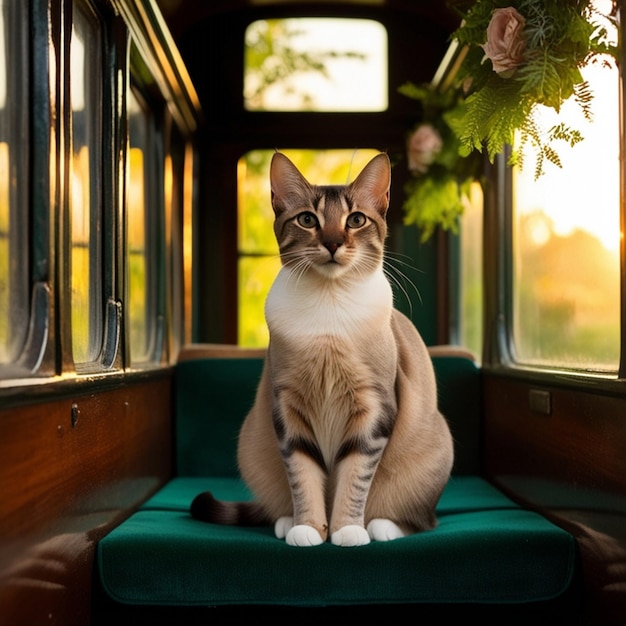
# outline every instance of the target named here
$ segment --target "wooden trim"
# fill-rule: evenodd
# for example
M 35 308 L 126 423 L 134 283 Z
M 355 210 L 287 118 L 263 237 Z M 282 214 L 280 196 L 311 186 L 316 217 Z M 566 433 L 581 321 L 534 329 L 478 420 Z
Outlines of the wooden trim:
M 189 344 L 183 347 L 178 357 L 178 362 L 206 358 L 258 358 L 260 357 L 264 358 L 267 352 L 265 348 L 246 348 L 231 344 L 215 344 L 209 343 L 199 344 Z M 477 357 L 470 351 L 462 346 L 450 345 L 436 345 L 428 347 L 428 351 L 431 356 L 446 356 L 466 358 L 475 362 Z
M 626 563 L 626 450 L 626 398 L 587 390 L 575 390 L 554 385 L 536 385 L 526 381 L 483 371 L 483 386 L 485 467 L 487 476 L 514 499 L 539 511 L 577 537 L 581 556 L 587 616 L 596 624 L 622 624 L 626 602 L 626 587 L 624 583 L 624 567 Z
M 264 358 L 267 352 L 265 348 L 246 348 L 231 344 L 223 344 L 200 343 L 196 344 L 190 344 L 183 347 L 178 356 L 178 362 L 207 358 Z
M 180 128 L 190 136 L 196 132 L 203 117 L 199 99 L 184 62 L 155 0 L 111 0 L 112 4 L 123 18 L 144 61 L 157 82 L 160 90 L 166 99 L 173 117 Z

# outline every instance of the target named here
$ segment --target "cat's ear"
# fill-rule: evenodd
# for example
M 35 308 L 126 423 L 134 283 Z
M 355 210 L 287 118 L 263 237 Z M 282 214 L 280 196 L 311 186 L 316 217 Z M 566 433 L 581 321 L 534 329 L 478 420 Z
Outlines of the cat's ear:
M 391 179 L 391 166 L 389 158 L 384 152 L 375 156 L 364 168 L 350 186 L 353 195 L 358 202 L 368 206 L 373 206 L 384 216 L 389 206 L 389 198 Z
M 272 206 L 277 216 L 295 202 L 300 202 L 310 196 L 311 192 L 311 186 L 293 163 L 282 153 L 277 152 L 273 155 L 270 167 L 270 175 L 271 197 Z

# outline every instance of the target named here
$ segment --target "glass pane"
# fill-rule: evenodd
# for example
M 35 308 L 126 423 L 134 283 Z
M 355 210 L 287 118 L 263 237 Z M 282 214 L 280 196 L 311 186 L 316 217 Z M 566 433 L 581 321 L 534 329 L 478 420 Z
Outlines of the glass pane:
M 27 195 L 29 134 L 28 129 L 28 22 L 27 3 L 19 3 L 8 0 L 0 0 L 0 363 L 9 363 L 16 360 L 24 345 L 28 324 L 29 272 L 24 269 L 28 267 L 28 199 Z
M 270 200 L 269 167 L 274 150 L 255 150 L 244 155 L 238 162 L 238 246 L 239 256 L 238 279 L 239 304 L 238 313 L 238 344 L 247 347 L 262 347 L 267 345 L 268 337 L 264 315 L 264 303 L 270 287 L 281 266 L 273 228 L 274 216 Z M 357 150 L 287 150 L 283 151 L 294 163 L 312 184 L 344 184 L 352 181 L 361 170 L 379 151 L 371 149 Z
M 168 260 L 168 283 L 169 294 L 167 299 L 168 305 L 168 326 L 169 350 L 170 358 L 175 358 L 184 339 L 184 319 L 185 287 L 183 265 L 183 221 L 184 199 L 184 170 L 185 148 L 184 140 L 177 130 L 176 126 L 172 126 L 169 141 L 169 153 L 165 158 L 164 168 L 165 174 L 164 182 L 165 196 L 166 241 Z
M 71 243 L 72 341 L 74 360 L 79 363 L 96 361 L 101 348 L 103 323 L 102 305 L 101 226 L 101 131 L 102 81 L 100 28 L 96 17 L 83 5 L 75 3 L 70 53 L 71 71 L 72 148 L 71 175 Z
M 387 69 L 387 32 L 379 22 L 360 19 L 292 18 L 256 21 L 248 26 L 245 36 L 244 80 L 244 100 L 246 109 L 253 111 L 381 111 L 388 107 Z
M 128 112 L 129 134 L 127 207 L 127 237 L 129 304 L 126 312 L 130 319 L 129 335 L 131 359 L 133 363 L 149 361 L 154 350 L 155 312 L 154 291 L 151 287 L 150 278 L 155 273 L 150 271 L 150 264 L 155 262 L 151 249 L 153 238 L 150 231 L 151 222 L 148 207 L 151 199 L 149 186 L 145 182 L 156 178 L 150 175 L 154 166 L 154 160 L 151 156 L 152 136 L 152 119 L 147 109 L 142 106 L 133 92 L 129 91 L 127 107 Z M 151 213 L 153 217 L 157 215 L 156 210 Z
M 484 203 L 482 187 L 477 182 L 472 185 L 470 198 L 464 210 L 460 226 L 459 314 L 458 321 L 458 343 L 467 348 L 480 360 L 482 352 L 483 320 L 483 273 L 482 269 L 483 257 L 482 253 L 483 239 L 483 209 Z
M 571 149 L 563 143 L 556 146 L 563 165 L 562 169 L 547 164 L 545 176 L 534 181 L 534 163 L 530 162 L 531 150 L 527 149 L 526 161 L 522 171 L 514 170 L 514 260 L 513 275 L 514 291 L 513 314 L 514 356 L 519 363 L 600 371 L 617 371 L 619 359 L 620 330 L 620 274 L 619 91 L 618 70 L 595 64 L 586 68 L 584 74 L 594 93 L 594 122 L 586 123 L 575 102 L 567 102 L 562 110 L 563 116 L 578 116 L 568 125 L 581 130 L 584 140 Z M 543 127 L 550 128 L 550 110 L 546 110 Z

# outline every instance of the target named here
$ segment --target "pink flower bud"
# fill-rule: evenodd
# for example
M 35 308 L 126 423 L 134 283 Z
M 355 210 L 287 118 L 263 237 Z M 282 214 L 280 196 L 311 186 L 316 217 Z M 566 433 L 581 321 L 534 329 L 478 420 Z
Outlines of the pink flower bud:
M 439 133 L 431 124 L 421 124 L 410 137 L 407 144 L 408 167 L 411 172 L 416 173 L 425 173 L 433 162 L 443 147 L 443 143 Z
M 492 62 L 494 72 L 506 78 L 511 76 L 519 65 L 523 63 L 526 40 L 523 33 L 526 21 L 524 17 L 513 7 L 494 9 L 489 25 L 487 29 L 487 42 L 482 45 L 486 55 Z

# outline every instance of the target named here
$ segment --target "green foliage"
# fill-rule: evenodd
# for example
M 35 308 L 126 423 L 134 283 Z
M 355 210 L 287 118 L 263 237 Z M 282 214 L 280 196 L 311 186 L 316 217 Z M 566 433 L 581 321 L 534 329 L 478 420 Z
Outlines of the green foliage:
M 441 137 L 443 146 L 426 174 L 413 177 L 405 186 L 406 199 L 404 204 L 405 224 L 415 224 L 421 232 L 421 240 L 425 241 L 429 239 L 437 227 L 457 233 L 459 218 L 463 213 L 467 200 L 471 183 L 481 177 L 482 159 L 478 153 L 464 153 L 455 125 L 455 116 L 459 115 L 465 103 L 456 90 L 441 91 L 430 85 L 416 85 L 408 83 L 401 86 L 399 90 L 402 94 L 419 101 L 422 107 L 422 120 L 435 128 Z
M 466 155 L 475 150 L 485 151 L 492 162 L 497 154 L 501 153 L 505 145 L 512 145 L 516 131 L 521 131 L 523 137 L 532 138 L 539 154 L 537 176 L 542 174 L 544 160 L 557 164 L 561 162 L 552 143 L 557 140 L 565 140 L 572 145 L 570 137 L 581 137 L 579 131 L 568 129 L 561 133 L 548 133 L 539 128 L 533 114 L 537 105 L 544 105 L 559 112 L 563 102 L 573 95 L 588 120 L 591 115 L 590 105 L 593 95 L 582 77 L 580 69 L 599 54 L 616 55 L 616 48 L 608 42 L 610 31 L 600 23 L 603 17 L 614 29 L 617 25 L 612 17 L 602 16 L 593 10 L 585 0 L 522 0 L 503 2 L 496 0 L 477 0 L 464 16 L 464 24 L 452 35 L 462 44 L 469 46 L 470 50 L 459 71 L 456 89 L 466 88 L 464 106 L 458 109 L 450 116 L 452 125 L 459 138 L 461 154 Z M 483 54 L 482 46 L 487 40 L 487 29 L 495 8 L 511 7 L 516 9 L 526 20 L 523 35 L 526 42 L 523 62 L 511 73 L 498 74 L 491 70 L 491 62 Z M 520 162 L 519 156 L 514 154 L 513 161 Z
M 301 110 L 313 109 L 314 97 L 297 85 L 293 78 L 298 75 L 313 72 L 329 79 L 329 75 L 326 65 L 329 60 L 341 58 L 356 59 L 363 59 L 365 55 L 352 51 L 338 52 L 333 50 L 309 51 L 299 50 L 293 42 L 305 33 L 297 27 L 297 20 L 281 19 L 259 20 L 249 27 L 246 33 L 245 58 L 244 66 L 246 70 L 245 100 L 248 108 L 255 110 L 264 110 L 263 96 L 271 85 L 280 84 L 285 94 L 299 96 Z
M 411 179 L 406 187 L 407 198 L 404 205 L 406 224 L 415 224 L 421 231 L 421 240 L 425 241 L 429 239 L 437 226 L 457 232 L 459 216 L 464 212 L 464 201 L 469 195 L 469 186 L 471 179 L 460 181 L 451 172 L 443 171 L 436 177 L 432 176 Z
M 590 6 L 590 0 L 459 0 L 449 2 L 459 10 L 463 24 L 451 35 L 461 45 L 460 64 L 451 86 L 444 91 L 431 84 L 415 85 L 409 82 L 399 88 L 400 93 L 419 102 L 418 121 L 435 127 L 443 141 L 443 148 L 427 172 L 419 174 L 406 187 L 405 220 L 422 228 L 422 239 L 427 239 L 437 226 L 454 230 L 463 209 L 465 191 L 473 180 L 480 180 L 481 163 L 475 156 L 485 153 L 490 162 L 508 146 L 513 146 L 518 135 L 520 140 L 509 159 L 509 165 L 524 166 L 524 148 L 530 146 L 537 152 L 535 178 L 542 176 L 546 162 L 562 167 L 555 143 L 563 142 L 573 147 L 583 139 L 581 132 L 562 123 L 545 130 L 537 120 L 536 112 L 539 105 L 550 107 L 558 113 L 564 101 L 573 96 L 587 120 L 591 119 L 592 92 L 582 76 L 581 68 L 605 54 L 605 64 L 615 58 L 618 49 L 610 43 L 610 37 L 616 33 L 617 23 L 615 17 L 602 15 Z M 482 45 L 488 43 L 487 30 L 496 9 L 514 9 L 522 16 L 523 26 L 517 34 L 521 53 L 509 56 L 512 65 L 496 72 Z

